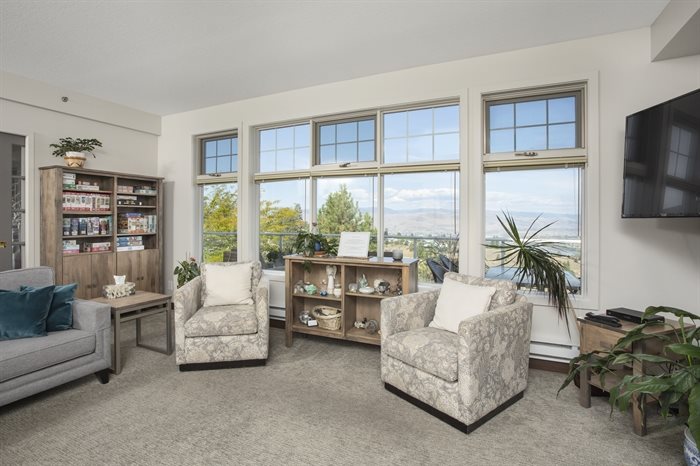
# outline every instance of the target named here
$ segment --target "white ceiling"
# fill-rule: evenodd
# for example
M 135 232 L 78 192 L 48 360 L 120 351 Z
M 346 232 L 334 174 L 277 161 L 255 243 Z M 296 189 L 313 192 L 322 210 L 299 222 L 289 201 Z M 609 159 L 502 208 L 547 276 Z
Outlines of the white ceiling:
M 375 0 L 200 1 L 76 0 L 0 0 L 0 69 L 127 106 L 162 115 L 309 86 L 419 66 L 650 26 L 669 0 Z

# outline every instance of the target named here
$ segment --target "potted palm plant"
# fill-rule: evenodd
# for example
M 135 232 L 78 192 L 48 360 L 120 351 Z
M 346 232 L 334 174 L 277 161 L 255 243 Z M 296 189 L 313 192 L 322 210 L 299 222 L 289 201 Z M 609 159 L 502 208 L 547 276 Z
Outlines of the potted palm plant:
M 95 157 L 94 151 L 96 147 L 102 147 L 102 143 L 96 139 L 83 139 L 79 138 L 75 139 L 68 137 L 68 138 L 59 138 L 59 144 L 51 144 L 48 146 L 56 149 L 51 153 L 57 157 L 63 157 L 67 166 L 77 168 L 83 167 L 86 159 L 86 152 L 94 157 Z
M 658 401 L 661 415 L 667 418 L 673 407 L 687 407 L 689 413 L 685 438 L 685 452 L 688 465 L 700 464 L 697 446 L 700 434 L 700 337 L 699 316 L 677 308 L 660 306 L 651 306 L 646 309 L 642 319 L 643 323 L 628 332 L 609 350 L 584 353 L 571 360 L 567 377 L 560 388 L 559 392 L 569 385 L 584 369 L 600 376 L 600 382 L 610 394 L 611 411 L 616 405 L 620 411 L 626 411 L 630 404 L 633 395 L 647 395 Z M 678 325 L 674 336 L 644 333 L 644 329 L 651 326 L 670 325 L 663 322 L 650 321 L 647 319 L 663 312 L 671 313 L 678 318 Z M 617 382 L 605 383 L 605 377 L 615 372 L 622 365 L 628 364 L 635 361 L 643 361 L 646 365 L 655 366 L 654 371 L 645 371 L 645 375 L 626 375 Z M 629 348 L 631 343 L 645 339 L 655 339 L 661 344 L 660 354 L 630 353 Z M 686 330 L 687 320 L 693 322 L 694 328 Z
M 509 213 L 504 211 L 497 219 L 509 238 L 497 244 L 485 244 L 487 248 L 499 250 L 501 254 L 501 260 L 514 272 L 513 279 L 517 284 L 519 289 L 525 287 L 546 293 L 550 304 L 556 308 L 560 318 L 564 318 L 568 329 L 568 314 L 572 308 L 568 290 L 569 286 L 566 276 L 566 269 L 558 259 L 566 256 L 555 251 L 559 245 L 555 242 L 542 240 L 537 236 L 551 226 L 554 222 L 549 223 L 538 229 L 533 229 L 541 214 L 536 217 L 523 235 L 519 230 L 515 220 Z

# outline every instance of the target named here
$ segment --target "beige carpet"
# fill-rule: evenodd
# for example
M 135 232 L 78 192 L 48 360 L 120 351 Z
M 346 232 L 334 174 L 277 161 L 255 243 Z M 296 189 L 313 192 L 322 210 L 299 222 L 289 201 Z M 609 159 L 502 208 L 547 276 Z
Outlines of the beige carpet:
M 134 327 L 127 325 L 124 337 L 124 370 L 106 385 L 100 385 L 93 375 L 0 409 L 0 465 L 43 464 L 355 464 L 580 465 L 682 465 L 682 426 L 677 423 L 666 424 L 657 416 L 651 416 L 652 433 L 642 439 L 632 433 L 630 416 L 616 412 L 610 420 L 607 399 L 594 398 L 591 410 L 578 406 L 575 387 L 555 398 L 562 375 L 532 369 L 524 398 L 467 436 L 385 390 L 379 378 L 379 350 L 375 347 L 317 338 L 295 337 L 293 348 L 285 348 L 283 330 L 272 329 L 270 358 L 266 367 L 180 373 L 171 357 L 134 346 Z M 145 328 L 151 343 L 161 343 L 162 316 L 154 316 Z

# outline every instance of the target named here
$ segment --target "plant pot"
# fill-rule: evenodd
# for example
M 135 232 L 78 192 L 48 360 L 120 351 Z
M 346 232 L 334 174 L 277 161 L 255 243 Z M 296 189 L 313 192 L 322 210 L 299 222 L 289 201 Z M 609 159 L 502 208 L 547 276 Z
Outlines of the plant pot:
M 77 168 L 81 168 L 85 165 L 86 158 L 85 154 L 81 152 L 69 152 L 71 151 L 65 153 L 64 158 L 65 163 L 69 167 Z
M 684 445 L 684 455 L 686 462 L 688 466 L 700 466 L 700 453 L 690 431 L 688 427 L 686 427 L 684 432 L 685 436 Z

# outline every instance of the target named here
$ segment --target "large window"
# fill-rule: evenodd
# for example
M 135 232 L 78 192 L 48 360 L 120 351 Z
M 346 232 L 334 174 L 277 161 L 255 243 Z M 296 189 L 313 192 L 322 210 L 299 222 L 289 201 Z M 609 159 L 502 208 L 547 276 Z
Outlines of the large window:
M 232 131 L 197 137 L 200 167 L 197 179 L 199 186 L 199 208 L 201 215 L 199 224 L 201 252 L 201 258 L 203 262 L 237 261 L 238 190 L 237 180 L 238 170 L 238 139 L 236 131 Z
M 315 223 L 320 233 L 336 239 L 342 231 L 371 231 L 370 255 L 390 255 L 393 249 L 402 249 L 406 258 L 420 258 L 420 280 L 426 282 L 434 280 L 425 263 L 427 259 L 447 256 L 458 262 L 457 245 L 459 209 L 459 106 L 452 102 L 410 108 L 381 110 L 351 115 L 341 115 L 276 127 L 258 129 L 256 139 L 259 169 L 255 176 L 260 192 L 260 219 L 259 236 L 260 258 L 267 268 L 280 268 L 279 256 L 292 252 L 291 244 L 299 228 Z M 280 158 L 292 158 L 290 150 L 299 140 L 306 151 L 293 156 L 294 165 L 280 164 Z M 280 150 L 280 132 L 284 132 L 284 148 Z M 313 131 L 314 142 L 309 153 L 308 142 Z
M 581 293 L 582 286 L 583 257 L 582 253 L 584 213 L 582 209 L 583 183 L 587 154 L 584 127 L 584 107 L 585 83 L 538 89 L 522 90 L 484 96 L 484 186 L 485 196 L 484 235 L 485 243 L 497 245 L 507 239 L 507 235 L 497 218 L 504 220 L 504 212 L 513 217 L 522 235 L 532 224 L 531 233 L 551 224 L 538 234 L 537 238 L 549 244 L 548 249 L 560 255 L 559 261 L 565 266 L 570 293 Z M 490 278 L 513 278 L 518 271 L 494 249 L 485 248 L 485 275 Z

